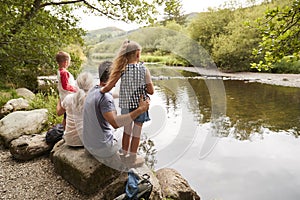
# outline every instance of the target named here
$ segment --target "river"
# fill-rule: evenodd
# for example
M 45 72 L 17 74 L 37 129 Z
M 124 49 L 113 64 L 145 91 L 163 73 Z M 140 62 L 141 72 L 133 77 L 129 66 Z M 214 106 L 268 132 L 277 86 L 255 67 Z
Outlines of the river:
M 192 188 L 205 200 L 221 199 L 226 200 L 249 200 L 256 199 L 271 200 L 280 199 L 298 200 L 300 196 L 300 140 L 298 136 L 300 132 L 300 88 L 283 87 L 259 83 L 234 80 L 211 79 L 204 79 L 192 73 L 169 74 L 161 69 L 150 69 L 154 78 L 155 94 L 151 96 L 151 102 L 150 113 L 151 121 L 144 124 L 142 133 L 144 138 L 151 139 L 154 143 L 155 154 L 152 160 L 155 170 L 165 167 L 173 168 L 180 172 L 188 181 Z M 121 135 L 122 129 L 116 131 Z

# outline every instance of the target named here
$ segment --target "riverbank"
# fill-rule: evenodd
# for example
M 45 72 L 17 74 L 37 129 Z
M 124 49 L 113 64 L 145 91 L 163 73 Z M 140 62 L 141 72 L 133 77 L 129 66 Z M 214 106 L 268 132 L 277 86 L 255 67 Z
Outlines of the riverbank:
M 225 80 L 229 79 L 236 80 L 240 80 L 264 83 L 267 84 L 283 86 L 292 87 L 296 87 L 300 88 L 300 74 L 274 74 L 270 73 L 250 72 L 244 72 L 226 73 L 215 70 L 214 69 L 210 70 L 204 68 L 188 67 L 175 67 L 180 70 L 184 70 L 198 73 L 202 76 L 207 77 L 221 77 Z

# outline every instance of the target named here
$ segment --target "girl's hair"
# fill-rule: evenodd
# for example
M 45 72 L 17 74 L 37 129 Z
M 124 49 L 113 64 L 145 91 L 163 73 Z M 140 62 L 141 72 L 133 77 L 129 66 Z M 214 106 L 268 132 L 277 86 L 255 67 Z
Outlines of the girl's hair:
M 61 63 L 65 61 L 70 60 L 70 56 L 67 52 L 61 51 L 59 51 L 56 55 L 56 59 L 57 63 Z
M 120 48 L 116 58 L 114 59 L 112 68 L 111 69 L 111 79 L 113 79 L 125 70 L 127 63 L 128 65 L 130 60 L 131 61 L 135 59 L 136 53 L 137 51 L 141 51 L 142 49 L 140 45 L 137 42 L 131 41 L 127 39 L 127 40 L 124 41 Z
M 79 112 L 81 112 L 82 111 L 85 99 L 88 92 L 93 86 L 94 82 L 92 74 L 88 72 L 82 72 L 77 78 L 76 80 L 78 88 L 78 90 L 75 95 L 75 99 L 73 101 L 74 104 L 73 105 L 75 110 Z

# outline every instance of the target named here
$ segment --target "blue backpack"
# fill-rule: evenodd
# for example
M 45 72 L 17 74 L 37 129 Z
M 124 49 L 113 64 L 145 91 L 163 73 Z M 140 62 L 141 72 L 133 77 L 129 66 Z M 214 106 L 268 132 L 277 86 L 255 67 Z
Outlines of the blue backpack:
M 121 195 L 114 199 L 115 200 L 139 200 L 141 199 L 148 200 L 151 194 L 153 186 L 149 180 L 150 176 L 147 174 L 145 174 L 141 176 L 137 173 L 135 169 L 130 169 L 128 172 L 128 177 L 125 188 L 125 193 Z

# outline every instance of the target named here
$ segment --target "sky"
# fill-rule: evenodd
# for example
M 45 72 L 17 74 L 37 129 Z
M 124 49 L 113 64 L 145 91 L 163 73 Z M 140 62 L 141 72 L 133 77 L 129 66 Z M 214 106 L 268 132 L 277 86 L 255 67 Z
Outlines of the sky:
M 136 29 L 140 26 L 139 25 L 135 23 L 130 23 L 128 24 L 124 22 L 111 20 L 105 17 L 98 17 L 94 16 L 82 15 L 82 19 L 80 25 L 80 27 L 86 30 L 94 30 L 103 28 L 113 26 L 117 27 L 126 31 Z M 208 7 L 219 7 L 219 5 L 221 5 L 227 1 L 225 0 L 182 0 L 183 8 L 184 13 L 187 14 L 193 12 L 201 12 L 206 11 Z

